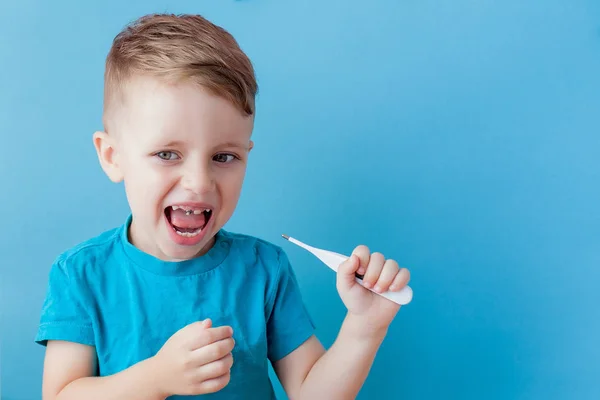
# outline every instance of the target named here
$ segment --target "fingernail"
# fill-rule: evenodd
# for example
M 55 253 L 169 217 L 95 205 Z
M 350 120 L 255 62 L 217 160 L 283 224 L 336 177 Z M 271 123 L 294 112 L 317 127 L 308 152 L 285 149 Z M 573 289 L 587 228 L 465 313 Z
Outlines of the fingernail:
M 381 290 L 382 290 L 380 286 L 375 286 L 374 290 L 377 292 L 381 292 Z
M 369 282 L 364 282 L 364 286 L 368 288 L 371 288 L 372 286 L 373 285 Z
M 357 274 L 364 275 L 365 271 L 365 268 L 364 267 L 360 267 L 357 272 L 359 273 Z

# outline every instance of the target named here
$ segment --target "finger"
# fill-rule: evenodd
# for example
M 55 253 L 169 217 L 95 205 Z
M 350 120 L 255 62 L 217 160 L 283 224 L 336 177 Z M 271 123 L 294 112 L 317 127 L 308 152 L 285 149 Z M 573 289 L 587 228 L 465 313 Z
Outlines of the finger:
M 385 259 L 382 253 L 374 252 L 376 253 L 371 254 L 370 259 L 365 272 L 363 280 L 364 283 L 367 288 L 372 288 L 378 280 L 384 265 Z
M 206 380 L 195 386 L 194 394 L 214 393 L 223 389 L 230 382 L 231 376 L 229 372 L 224 375 L 213 379 Z
M 410 271 L 406 268 L 400 268 L 399 272 L 398 273 L 390 286 L 390 290 L 393 291 L 398 291 L 405 287 L 408 283 L 410 280 Z
M 355 249 L 352 254 L 356 255 L 359 259 L 360 263 L 357 273 L 360 275 L 364 275 L 370 259 L 370 251 L 368 247 L 364 245 L 360 245 L 355 248 Z
M 190 331 L 189 333 L 190 337 L 189 342 L 190 346 L 190 350 L 195 350 L 210 344 L 229 337 L 232 337 L 233 331 L 230 326 L 220 326 L 206 329 L 202 328 L 201 330 L 197 331 Z
M 235 340 L 232 338 L 226 338 L 195 350 L 192 353 L 191 357 L 193 361 L 193 365 L 198 366 L 204 365 L 220 359 L 231 353 L 235 345 Z
M 180 329 L 176 334 L 185 336 L 190 335 L 197 335 L 204 331 L 212 326 L 212 320 L 209 318 L 201 321 L 196 321 L 187 325 Z
M 211 324 L 205 320 L 203 321 L 197 321 L 189 324 L 181 328 L 172 335 L 172 339 L 179 340 L 183 340 L 187 345 L 191 345 L 191 338 L 195 337 L 205 330 L 205 324 Z
M 227 354 L 227 355 L 218 360 L 212 362 L 201 366 L 196 370 L 197 381 L 204 381 L 220 377 L 229 373 L 233 364 L 233 358 L 231 354 Z
M 391 284 L 394 280 L 399 271 L 397 262 L 391 259 L 389 259 L 384 262 L 383 268 L 380 275 L 375 284 L 374 289 L 377 293 L 387 292 Z
M 355 274 L 359 266 L 359 260 L 357 256 L 353 254 L 345 261 L 339 265 L 337 275 L 337 280 L 338 288 L 343 290 L 352 287 L 355 283 Z

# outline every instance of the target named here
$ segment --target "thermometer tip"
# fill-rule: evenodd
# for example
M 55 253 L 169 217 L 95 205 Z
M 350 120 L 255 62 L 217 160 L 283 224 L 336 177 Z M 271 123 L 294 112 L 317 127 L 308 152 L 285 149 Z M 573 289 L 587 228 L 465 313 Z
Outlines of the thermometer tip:
M 282 237 L 287 240 L 289 240 L 289 236 L 284 234 L 282 234 Z

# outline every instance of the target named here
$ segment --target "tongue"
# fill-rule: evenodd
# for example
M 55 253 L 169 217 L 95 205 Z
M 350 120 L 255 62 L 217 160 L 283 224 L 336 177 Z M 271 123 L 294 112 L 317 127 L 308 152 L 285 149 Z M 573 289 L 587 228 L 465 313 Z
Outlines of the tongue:
M 185 211 L 181 209 L 174 210 L 176 211 L 171 210 L 170 216 L 171 224 L 179 228 L 190 229 L 197 229 L 203 227 L 205 224 L 205 213 L 197 214 L 192 213 L 187 215 Z

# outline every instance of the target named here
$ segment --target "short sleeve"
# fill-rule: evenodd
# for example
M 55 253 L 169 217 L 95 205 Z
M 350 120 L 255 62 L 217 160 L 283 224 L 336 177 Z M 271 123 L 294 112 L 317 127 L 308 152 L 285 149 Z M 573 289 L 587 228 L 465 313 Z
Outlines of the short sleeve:
M 46 295 L 42 308 L 39 328 L 35 340 L 38 344 L 46 346 L 48 340 L 59 340 L 75 342 L 87 345 L 94 346 L 94 339 L 93 328 L 83 302 L 83 289 L 81 284 L 71 276 L 63 261 L 58 260 L 51 266 Z
M 285 253 L 280 250 L 279 257 L 278 277 L 272 290 L 269 303 L 271 308 L 267 321 L 268 358 L 273 362 L 281 359 L 297 348 L 314 334 L 315 326 L 304 304 L 296 277 Z

